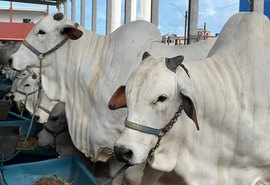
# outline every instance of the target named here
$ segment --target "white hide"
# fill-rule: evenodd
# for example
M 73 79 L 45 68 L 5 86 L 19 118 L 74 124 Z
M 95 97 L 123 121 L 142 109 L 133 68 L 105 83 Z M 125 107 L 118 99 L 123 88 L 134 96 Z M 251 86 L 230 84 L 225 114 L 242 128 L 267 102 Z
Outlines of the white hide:
M 112 156 L 112 148 L 116 139 L 123 129 L 123 125 L 111 123 L 123 121 L 126 110 L 112 111 L 107 108 L 107 104 L 112 93 L 119 85 L 124 84 L 134 68 L 139 65 L 136 59 L 142 57 L 134 52 L 148 43 L 154 41 L 160 41 L 161 37 L 157 28 L 152 24 L 142 21 L 137 21 L 121 27 L 107 37 L 97 35 L 79 26 L 78 28 L 83 31 L 83 36 L 77 40 L 70 40 L 62 47 L 53 53 L 45 57 L 43 61 L 43 79 L 42 83 L 44 90 L 50 99 L 59 100 L 65 103 L 65 106 L 70 133 L 75 146 L 87 156 L 96 161 L 105 161 Z M 74 22 L 66 20 L 58 21 L 53 20 L 53 15 L 48 15 L 40 21 L 33 29 L 26 39 L 30 43 L 40 51 L 44 52 L 50 49 L 62 40 L 65 37 L 60 33 L 62 28 L 67 24 L 74 25 Z M 24 46 L 20 46 L 18 52 L 13 55 L 13 67 L 22 70 L 28 65 L 35 64 L 39 64 L 38 58 L 28 49 Z M 48 34 L 37 34 L 41 28 Z
M 152 51 L 158 49 L 156 53 L 160 55 L 162 50 L 152 45 L 156 45 L 164 48 L 164 45 L 160 44 L 161 37 L 157 28 L 152 24 L 142 21 L 136 21 L 121 27 L 106 37 L 100 36 L 81 27 L 78 28 L 83 31 L 83 36 L 79 39 L 74 41 L 70 40 L 63 46 L 53 53 L 45 57 L 43 61 L 43 86 L 44 90 L 50 99 L 59 100 L 65 103 L 69 128 L 75 146 L 87 156 L 91 157 L 96 161 L 100 160 L 105 161 L 111 156 L 113 144 L 123 129 L 123 125 L 114 123 L 123 122 L 126 112 L 125 110 L 111 111 L 107 108 L 107 103 L 111 95 L 118 86 L 124 84 L 133 70 L 139 65 L 139 60 L 142 56 L 144 47 Z M 25 39 L 40 51 L 44 52 L 50 49 L 65 38 L 60 32 L 65 25 L 73 25 L 75 23 L 67 20 L 57 21 L 53 20 L 53 15 L 49 15 L 40 21 L 34 28 L 31 33 Z M 20 70 L 24 69 L 27 65 L 38 64 L 39 60 L 31 51 L 24 46 L 21 46 L 16 54 L 13 55 L 13 67 Z M 40 29 L 44 30 L 48 34 L 37 34 Z M 182 50 L 175 50 L 175 55 Z
M 33 74 L 25 70 L 25 71 L 21 73 L 18 77 L 13 83 L 11 91 L 14 96 L 14 100 L 18 105 L 23 104 L 24 104 L 27 110 L 32 114 L 34 113 L 34 109 L 36 105 L 38 97 L 38 91 L 37 93 L 39 79 L 38 75 L 34 74 L 35 75 L 35 79 L 32 78 Z M 41 90 L 41 94 L 40 105 L 45 108 L 50 112 L 57 102 L 58 101 L 53 101 L 48 98 L 46 94 L 42 91 Z M 49 115 L 48 113 L 43 110 L 44 109 L 37 108 L 37 109 L 34 115 L 38 117 L 38 122 L 43 123 L 47 122 Z M 17 90 L 18 90 L 27 94 L 29 94 L 26 100 L 26 95 L 23 94 L 16 91 Z M 30 95 L 29 93 L 35 92 L 33 91 L 37 91 L 36 92 Z
M 169 46 L 159 42 L 152 42 L 146 47 L 141 48 L 139 52 L 141 55 L 145 52 L 147 51 L 147 52 L 151 53 L 152 56 L 159 57 L 173 57 L 181 54 L 181 55 L 185 56 L 185 61 L 198 60 L 206 58 L 210 50 L 214 44 L 216 40 L 216 37 L 212 39 L 206 40 L 191 44 L 187 45 L 185 45 Z
M 145 50 L 155 54 L 157 56 L 175 56 L 180 53 L 185 55 L 191 59 L 200 59 L 206 57 L 215 40 L 200 43 L 188 46 L 167 46 L 160 43 L 161 37 L 156 27 L 150 23 L 143 21 L 137 21 L 121 27 L 110 35 L 106 37 L 100 36 L 88 31 L 81 27 L 78 28 L 84 32 L 83 36 L 77 41 L 69 41 L 58 50 L 44 58 L 43 63 L 43 87 L 46 93 L 51 99 L 65 101 L 69 128 L 74 144 L 87 156 L 91 156 L 93 160 L 98 161 L 98 160 L 105 161 L 112 155 L 112 146 L 123 129 L 123 125 L 118 123 L 123 122 L 126 114 L 125 110 L 112 111 L 108 110 L 107 104 L 109 99 L 118 86 L 124 84 L 133 70 L 138 66 L 140 62 L 138 62 Z M 66 24 L 71 25 L 75 23 L 66 20 L 57 22 L 49 15 L 38 23 L 26 39 L 30 43 L 39 50 L 43 52 L 49 50 L 64 38 L 59 32 Z M 19 50 L 13 57 L 13 67 L 22 70 L 28 65 L 34 64 L 38 65 L 39 60 L 30 50 L 23 46 Z M 41 28 L 48 34 L 43 35 L 37 34 Z M 140 172 L 133 167 L 130 171 Z M 139 177 L 134 180 L 139 184 Z M 46 25 L 50 25 L 49 29 Z
M 128 108 L 127 120 L 155 128 L 162 128 L 173 116 L 182 101 L 181 93 L 191 98 L 195 105 L 200 131 L 197 131 L 194 122 L 183 112 L 171 130 L 163 138 L 153 157 L 147 159 L 151 167 L 163 171 L 174 171 L 185 179 L 189 185 L 239 185 L 270 184 L 270 131 L 269 105 L 270 101 L 270 65 L 269 61 L 270 55 L 270 24 L 268 18 L 259 13 L 240 13 L 231 17 L 225 25 L 209 54 L 210 57 L 199 61 L 185 63 L 191 77 L 189 78 L 183 68 L 178 67 L 175 74 L 166 67 L 164 58 L 158 58 L 150 57 L 144 60 L 128 80 L 126 90 L 126 96 Z M 116 143 L 117 146 L 132 150 L 133 154 L 130 163 L 137 164 L 146 161 L 149 151 L 157 141 L 157 137 L 126 128 Z M 162 95 L 166 96 L 167 100 L 158 103 L 157 98 Z

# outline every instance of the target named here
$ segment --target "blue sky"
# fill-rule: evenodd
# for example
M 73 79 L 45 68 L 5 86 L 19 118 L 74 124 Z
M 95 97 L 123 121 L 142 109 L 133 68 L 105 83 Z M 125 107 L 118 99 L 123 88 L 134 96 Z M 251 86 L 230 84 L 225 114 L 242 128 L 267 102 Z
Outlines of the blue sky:
M 214 0 L 200 0 L 199 7 L 199 20 L 198 27 L 202 29 L 205 21 L 208 29 L 207 30 L 211 31 L 214 36 L 215 33 L 219 33 L 222 27 L 225 23 L 231 16 L 239 11 L 239 0 L 224 0 L 220 1 Z M 188 0 L 159 0 L 159 28 L 162 34 L 173 34 L 184 35 L 184 16 L 185 12 L 188 8 Z M 97 24 L 97 33 L 105 35 L 106 11 L 106 0 L 98 0 L 97 17 L 98 17 Z M 86 28 L 91 29 L 91 0 L 86 0 Z M 13 3 L 13 6 L 41 7 L 45 8 L 45 6 L 21 3 Z M 0 6 L 9 6 L 9 2 L 0 1 Z M 137 19 L 139 19 L 139 1 L 141 0 L 137 0 Z M 124 0 L 122 0 L 122 24 L 124 19 L 123 15 L 124 7 Z M 76 20 L 80 24 L 80 16 L 79 11 L 77 11 Z M 80 1 L 76 0 L 76 6 L 78 10 L 80 7 Z M 54 7 L 50 7 L 50 13 L 57 11 Z

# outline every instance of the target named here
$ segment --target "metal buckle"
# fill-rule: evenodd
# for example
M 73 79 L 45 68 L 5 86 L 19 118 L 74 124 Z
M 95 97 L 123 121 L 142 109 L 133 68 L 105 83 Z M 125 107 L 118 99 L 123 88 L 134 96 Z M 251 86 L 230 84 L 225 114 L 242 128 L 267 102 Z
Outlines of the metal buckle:
M 42 53 L 38 55 L 39 60 L 40 59 L 43 59 L 44 57 L 44 55 Z

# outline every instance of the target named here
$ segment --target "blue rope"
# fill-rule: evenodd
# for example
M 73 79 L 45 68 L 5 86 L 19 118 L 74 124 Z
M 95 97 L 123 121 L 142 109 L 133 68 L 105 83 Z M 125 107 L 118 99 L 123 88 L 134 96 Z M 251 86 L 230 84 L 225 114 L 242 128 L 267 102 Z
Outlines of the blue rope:
M 8 185 L 5 179 L 4 174 L 4 170 L 3 166 L 4 156 L 2 152 L 0 152 L 1 159 L 0 166 L 0 185 Z
M 25 145 L 29 137 L 33 124 L 34 120 L 34 116 L 36 112 L 36 110 L 39 104 L 41 91 L 41 88 L 39 88 L 38 95 L 38 99 L 36 104 L 35 107 L 34 111 L 32 115 L 31 120 L 28 131 L 26 135 L 26 137 L 23 143 L 19 149 L 10 157 L 8 159 L 4 159 L 4 155 L 1 151 L 0 154 L 1 158 L 0 163 L 0 185 L 8 185 L 5 179 L 4 174 L 4 170 L 3 163 L 12 159 L 15 157 L 21 152 Z M 2 183 L 2 179 L 3 181 L 5 184 Z
M 106 185 L 110 184 L 113 180 L 114 179 L 120 174 L 126 171 L 130 166 L 131 165 L 125 164 L 122 168 L 118 170 L 115 174 L 106 181 L 100 185 Z

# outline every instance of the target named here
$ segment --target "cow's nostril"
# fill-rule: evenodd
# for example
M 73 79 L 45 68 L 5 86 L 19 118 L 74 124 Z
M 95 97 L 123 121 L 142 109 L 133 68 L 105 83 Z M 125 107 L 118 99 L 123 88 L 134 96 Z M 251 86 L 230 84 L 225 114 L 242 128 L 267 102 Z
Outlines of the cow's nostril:
M 10 98 L 10 100 L 14 100 L 15 96 L 16 95 L 12 95 L 8 98 Z
M 128 163 L 129 165 L 131 158 L 132 160 L 133 155 L 133 151 L 124 147 L 120 147 L 116 146 L 114 148 L 115 158 L 120 161 L 123 162 Z
M 38 121 L 39 121 L 40 117 L 39 116 L 35 116 L 35 120 Z
M 13 61 L 13 59 L 11 58 L 9 58 L 8 61 L 9 66 L 11 66 Z

